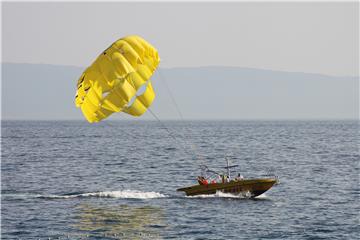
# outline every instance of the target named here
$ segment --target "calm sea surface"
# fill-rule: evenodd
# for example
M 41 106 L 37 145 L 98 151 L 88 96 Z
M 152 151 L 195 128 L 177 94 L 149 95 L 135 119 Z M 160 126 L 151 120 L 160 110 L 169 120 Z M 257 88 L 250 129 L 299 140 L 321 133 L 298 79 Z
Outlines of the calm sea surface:
M 359 199 L 359 121 L 274 121 L 164 122 L 172 133 L 173 137 L 157 122 L 145 121 L 106 121 L 100 124 L 91 125 L 83 121 L 49 121 L 45 122 L 27 121 L 2 121 L 1 172 L 1 239 L 358 239 L 360 234 L 359 219 L 360 206 Z M 205 163 L 211 167 L 219 169 L 225 165 L 225 155 L 230 157 L 233 164 L 241 165 L 235 171 L 247 177 L 260 177 L 270 172 L 279 176 L 281 183 L 256 199 L 247 199 L 218 193 L 214 196 L 187 197 L 181 192 L 176 192 L 177 188 L 197 183 L 195 179 L 200 172 L 198 166 Z

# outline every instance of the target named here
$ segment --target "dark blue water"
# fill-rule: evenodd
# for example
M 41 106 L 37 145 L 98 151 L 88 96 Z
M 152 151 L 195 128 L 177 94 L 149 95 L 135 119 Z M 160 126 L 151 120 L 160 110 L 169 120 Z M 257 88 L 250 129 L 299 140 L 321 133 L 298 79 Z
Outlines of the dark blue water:
M 176 141 L 156 122 L 129 121 L 108 122 L 92 125 L 82 121 L 42 122 L 2 121 L 2 155 L 1 174 L 2 186 L 1 239 L 206 239 L 357 239 L 359 235 L 359 121 L 292 121 L 184 122 L 164 122 L 175 136 Z M 223 167 L 225 154 L 232 158 L 232 163 L 241 165 L 236 171 L 247 177 L 262 176 L 270 171 L 280 176 L 280 183 L 255 200 L 219 194 L 209 197 L 185 197 L 177 188 L 195 183 L 199 164 L 205 163 L 212 167 Z M 195 158 L 193 152 L 201 158 Z

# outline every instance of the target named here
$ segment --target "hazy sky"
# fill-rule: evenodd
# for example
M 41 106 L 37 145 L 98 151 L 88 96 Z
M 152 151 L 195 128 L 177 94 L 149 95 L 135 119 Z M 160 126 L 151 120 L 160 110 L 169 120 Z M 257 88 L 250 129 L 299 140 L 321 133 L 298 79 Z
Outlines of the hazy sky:
M 132 34 L 138 34 L 156 46 L 160 54 L 163 67 L 190 67 L 214 65 L 247 67 L 335 75 L 359 76 L 359 16 L 358 3 L 309 3 L 248 3 L 244 2 L 232 3 L 73 3 L 10 3 L 4 2 L 2 8 L 2 62 L 43 63 L 61 65 L 88 66 L 100 52 L 118 38 Z

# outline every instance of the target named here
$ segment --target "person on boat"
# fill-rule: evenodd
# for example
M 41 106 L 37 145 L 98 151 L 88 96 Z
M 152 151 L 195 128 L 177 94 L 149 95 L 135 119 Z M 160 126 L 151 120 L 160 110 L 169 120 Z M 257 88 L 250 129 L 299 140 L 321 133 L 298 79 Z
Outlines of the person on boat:
M 221 174 L 222 183 L 228 183 L 230 181 L 229 176 L 228 176 L 224 174 L 222 176 Z
M 234 179 L 237 181 L 243 180 L 245 178 L 239 173 L 237 177 Z
M 225 174 L 221 175 L 222 183 L 225 183 L 225 175 L 223 175 Z
M 208 180 L 206 179 L 202 176 L 198 176 L 198 181 L 200 185 L 208 185 Z
M 240 172 L 237 176 L 237 178 L 236 176 L 234 180 L 236 181 L 240 181 L 241 179 L 241 175 Z

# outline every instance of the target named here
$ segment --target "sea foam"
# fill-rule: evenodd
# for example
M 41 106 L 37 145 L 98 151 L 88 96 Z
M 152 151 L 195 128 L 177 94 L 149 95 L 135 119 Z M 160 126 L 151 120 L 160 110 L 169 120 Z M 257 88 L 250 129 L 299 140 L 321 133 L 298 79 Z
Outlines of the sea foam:
M 218 191 L 214 194 L 207 195 L 203 194 L 205 195 L 188 196 L 185 197 L 189 198 L 232 198 L 247 199 L 251 197 L 251 196 L 250 192 L 243 192 L 239 194 L 224 193 L 220 191 Z
M 77 194 L 54 195 L 42 195 L 41 198 L 55 199 L 59 199 L 80 198 L 95 197 L 102 198 L 112 198 L 133 199 L 146 199 L 163 198 L 167 197 L 166 195 L 156 192 L 145 192 L 134 190 L 124 190 L 122 191 L 105 191 L 93 192 Z

